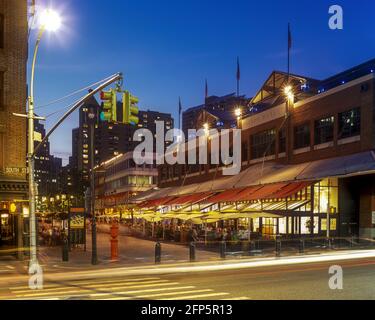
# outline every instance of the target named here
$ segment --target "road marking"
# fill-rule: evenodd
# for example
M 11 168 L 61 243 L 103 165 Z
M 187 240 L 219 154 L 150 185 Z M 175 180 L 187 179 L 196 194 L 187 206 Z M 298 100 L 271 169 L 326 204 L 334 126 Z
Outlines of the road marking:
M 140 293 L 155 292 L 159 292 L 175 290 L 188 289 L 192 289 L 196 287 L 192 286 L 185 286 L 183 287 L 178 287 L 164 288 L 154 289 L 136 290 L 132 291 L 116 292 L 115 293 L 115 294 L 119 295 L 133 294 Z M 102 293 L 100 294 L 91 294 L 90 296 L 94 297 L 105 296 L 109 296 L 114 294 L 114 293 Z
M 139 286 L 133 283 L 135 282 L 123 282 L 125 283 L 107 284 L 103 284 L 99 283 L 87 285 L 76 285 L 72 283 L 73 284 L 58 287 L 58 286 L 47 288 L 44 287 L 43 290 L 48 290 L 49 292 L 54 291 L 58 291 L 64 289 L 70 290 L 77 289 L 75 290 L 82 289 L 88 289 L 86 290 L 93 289 L 113 289 L 118 288 L 118 289 L 131 287 L 135 287 Z M 151 280 L 153 281 L 148 281 L 140 282 L 140 285 L 153 284 L 165 283 L 169 281 L 167 280 Z M 22 290 L 11 290 L 15 293 L 21 293 L 30 292 L 30 289 L 26 289 Z
M 234 297 L 236 298 L 222 299 L 219 300 L 223 301 L 228 301 L 232 300 L 236 301 L 243 300 L 252 300 L 251 298 L 247 297 Z
M 175 285 L 180 284 L 177 282 L 174 282 L 170 283 L 161 283 L 145 285 L 129 286 L 123 287 L 123 288 L 130 289 L 135 288 L 133 289 L 140 288 L 149 288 L 157 286 L 162 286 Z M 55 292 L 55 296 L 64 296 L 68 294 L 81 293 L 85 293 L 87 294 L 95 290 L 95 288 L 92 289 L 74 290 L 65 291 Z M 17 297 L 41 297 L 51 295 L 51 292 L 30 293 L 28 294 L 18 294 L 15 292 Z M 112 292 L 108 294 L 113 294 L 113 292 Z M 117 289 L 121 289 L 122 288 L 117 288 Z
M 214 297 L 226 295 L 229 295 L 229 293 L 228 293 L 222 292 L 224 293 L 215 293 L 209 294 L 195 295 L 187 296 L 175 297 L 167 299 L 164 300 L 187 300 L 201 298 Z
M 78 285 L 90 285 L 94 283 L 96 283 L 92 281 L 97 281 L 97 283 L 112 283 L 116 284 L 120 282 L 119 281 L 113 280 L 98 280 L 94 279 L 91 281 L 87 280 L 67 282 L 65 286 Z M 145 278 L 131 279 L 126 279 L 125 281 L 130 283 L 137 282 L 152 280 L 158 280 L 161 278 L 155 277 L 149 277 Z M 60 285 L 60 289 L 65 282 L 60 283 L 62 284 L 55 284 L 44 285 L 44 289 L 49 288 L 56 288 Z M 11 287 L 8 289 L 12 290 L 16 290 L 29 289 L 29 287 L 24 285 L 22 286 Z
M 194 293 L 194 294 L 206 292 L 213 292 L 213 290 L 211 289 L 204 289 L 200 290 L 196 290 L 180 291 L 176 291 L 164 293 L 160 293 L 156 294 L 155 293 L 151 294 L 144 295 L 144 294 L 139 295 L 135 295 L 131 297 L 118 297 L 114 296 L 106 298 L 100 298 L 97 300 L 127 300 L 140 299 L 151 298 L 167 296 L 173 296 L 177 295 L 190 294 Z M 154 300 L 156 299 L 151 299 Z

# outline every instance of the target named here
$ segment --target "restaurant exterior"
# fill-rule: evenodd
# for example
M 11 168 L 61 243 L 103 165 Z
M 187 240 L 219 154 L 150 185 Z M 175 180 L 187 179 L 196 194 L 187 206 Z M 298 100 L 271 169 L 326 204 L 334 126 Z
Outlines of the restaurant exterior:
M 237 230 L 246 230 L 249 238 L 254 236 L 273 238 L 277 235 L 285 237 L 344 237 L 356 235 L 361 237 L 375 238 L 375 152 L 375 122 L 374 81 L 375 59 L 322 81 L 280 72 L 273 72 L 248 106 L 240 106 L 252 110 L 251 114 L 241 119 L 238 126 L 242 129 L 242 170 L 239 175 L 227 177 L 222 174 L 223 165 L 163 165 L 159 167 L 159 188 L 138 195 L 130 200 L 138 207 L 132 211 L 136 217 L 145 219 L 152 223 L 181 223 L 206 226 L 223 227 L 227 226 Z

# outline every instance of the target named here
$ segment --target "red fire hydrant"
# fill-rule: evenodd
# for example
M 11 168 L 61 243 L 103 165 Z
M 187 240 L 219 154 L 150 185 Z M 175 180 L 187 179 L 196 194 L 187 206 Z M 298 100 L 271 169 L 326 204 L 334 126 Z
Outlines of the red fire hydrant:
M 117 223 L 113 223 L 110 229 L 111 233 L 111 241 L 110 239 L 111 245 L 111 259 L 112 261 L 116 261 L 118 258 L 118 243 L 119 227 Z

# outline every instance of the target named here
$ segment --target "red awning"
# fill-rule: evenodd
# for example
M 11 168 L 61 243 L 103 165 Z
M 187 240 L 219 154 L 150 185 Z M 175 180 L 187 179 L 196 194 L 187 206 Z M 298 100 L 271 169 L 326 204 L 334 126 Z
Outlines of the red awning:
M 239 189 L 233 189 L 222 192 L 212 197 L 211 197 L 204 201 L 204 203 L 213 203 L 228 202 L 232 201 L 233 197 L 234 197 L 244 190 L 243 188 Z
M 193 204 L 201 201 L 207 198 L 213 194 L 210 192 L 205 192 L 207 193 L 202 193 L 187 195 L 180 196 L 176 198 L 173 199 L 167 203 L 164 204 L 166 205 L 180 205 Z
M 296 194 L 302 190 L 310 186 L 316 182 L 308 181 L 310 182 L 299 182 L 291 183 L 287 185 L 280 190 L 273 194 L 271 194 L 267 197 L 264 199 L 269 199 L 286 198 L 292 196 Z
M 166 197 L 157 199 L 149 200 L 144 202 L 139 205 L 140 208 L 149 208 L 156 207 L 164 205 L 176 197 L 170 196 L 171 197 Z
M 234 196 L 234 197 L 230 200 L 234 202 L 239 201 L 244 201 L 240 199 L 245 199 L 247 198 L 262 188 L 263 188 L 263 185 L 259 186 L 255 186 L 246 188 L 238 194 Z
M 236 201 L 244 201 L 259 200 L 264 199 L 273 194 L 277 192 L 287 185 L 287 183 L 278 183 L 276 184 L 266 185 L 253 192 L 250 191 L 247 195 L 246 192 L 242 197 L 238 197 L 237 196 Z

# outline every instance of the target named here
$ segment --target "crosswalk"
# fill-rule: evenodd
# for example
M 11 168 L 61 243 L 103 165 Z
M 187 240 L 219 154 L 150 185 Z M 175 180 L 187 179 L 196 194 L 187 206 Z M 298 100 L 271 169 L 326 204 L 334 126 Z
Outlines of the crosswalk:
M 197 299 L 202 300 L 249 300 L 250 298 L 241 296 L 233 298 L 229 292 L 216 292 L 214 289 L 208 288 L 197 287 L 193 285 L 183 284 L 177 281 L 163 279 L 158 277 L 143 277 L 132 279 L 102 279 L 82 280 L 58 283 L 45 283 L 43 290 L 33 291 L 26 286 L 15 286 L 9 288 L 11 294 L 9 299 L 24 300 L 193 300 Z
M 7 274 L 11 273 L 15 271 L 15 267 L 10 265 L 8 265 L 0 264 L 0 275 Z

